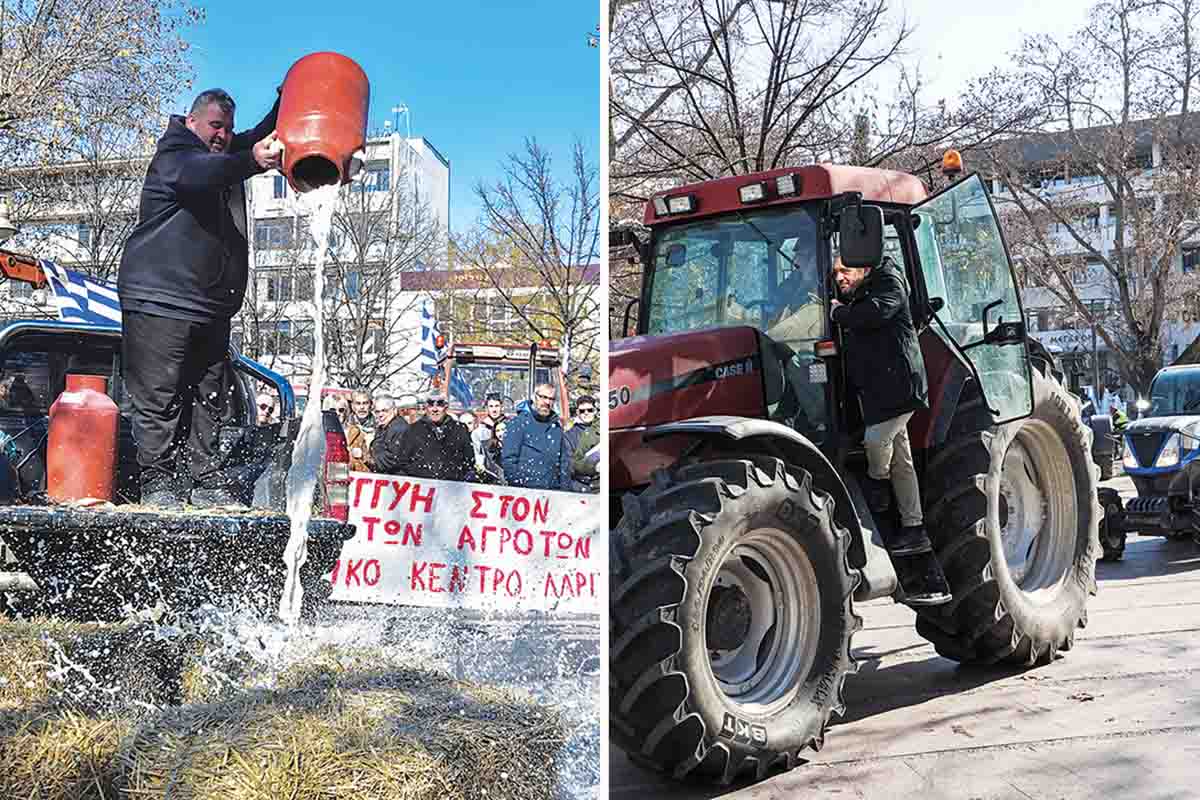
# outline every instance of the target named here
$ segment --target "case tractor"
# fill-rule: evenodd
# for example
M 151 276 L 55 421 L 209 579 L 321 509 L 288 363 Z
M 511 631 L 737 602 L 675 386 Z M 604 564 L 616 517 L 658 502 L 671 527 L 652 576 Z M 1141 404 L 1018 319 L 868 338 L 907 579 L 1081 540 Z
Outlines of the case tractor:
M 917 631 L 943 656 L 964 663 L 1038 665 L 1069 649 L 1094 591 L 1100 514 L 1089 430 L 1080 420 L 1078 401 L 1061 384 L 1050 355 L 1026 334 L 1018 287 L 988 187 L 974 174 L 930 196 L 917 177 L 893 171 L 822 164 L 718 179 L 655 194 L 644 208 L 645 237 L 626 228 L 613 231 L 613 245 L 633 247 L 644 266 L 640 296 L 626 310 L 627 321 L 636 309 L 636 335 L 610 344 L 610 520 L 610 736 L 637 763 L 676 776 L 724 783 L 798 765 L 806 748 L 821 748 L 832 712 L 843 713 L 843 681 L 857 669 L 850 639 L 862 625 L 854 604 L 888 596 L 914 606 Z M 940 605 L 917 605 L 905 597 L 885 545 L 899 524 L 894 511 L 873 513 L 862 488 L 867 473 L 858 392 L 845 377 L 842 334 L 829 319 L 834 239 L 846 266 L 873 266 L 890 256 L 906 277 L 929 387 L 929 405 L 908 426 L 932 551 L 948 579 L 951 598 Z M 943 168 L 961 171 L 961 158 L 951 150 Z

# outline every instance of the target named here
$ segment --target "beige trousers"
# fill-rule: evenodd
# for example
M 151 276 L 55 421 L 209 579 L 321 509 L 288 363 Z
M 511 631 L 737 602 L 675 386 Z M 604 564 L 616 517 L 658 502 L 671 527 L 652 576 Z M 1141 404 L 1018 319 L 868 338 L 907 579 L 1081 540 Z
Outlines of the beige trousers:
M 868 463 L 868 476 L 877 480 L 891 480 L 896 497 L 902 526 L 918 526 L 923 524 L 919 485 L 913 464 L 907 426 L 912 412 L 866 427 L 864 442 Z

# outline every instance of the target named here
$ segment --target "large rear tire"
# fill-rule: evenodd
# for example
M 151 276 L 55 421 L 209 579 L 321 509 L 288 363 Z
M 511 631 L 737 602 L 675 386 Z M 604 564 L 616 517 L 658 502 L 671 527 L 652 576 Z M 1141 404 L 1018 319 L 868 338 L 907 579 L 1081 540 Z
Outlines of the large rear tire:
M 1033 371 L 1033 412 L 1030 418 L 980 431 L 980 422 L 990 418 L 978 397 L 959 410 L 948 443 L 931 458 L 924 489 L 933 504 L 927 515 L 928 529 L 954 595 L 945 606 L 918 608 L 917 630 L 944 656 L 964 663 L 1030 665 L 1047 662 L 1073 645 L 1076 628 L 1086 625 L 1086 603 L 1096 590 L 1095 563 L 1100 553 L 1098 526 L 1102 513 L 1097 501 L 1097 469 L 1090 456 L 1091 432 L 1081 421 L 1072 398 L 1060 384 Z
M 637 763 L 681 778 L 689 775 L 728 784 L 746 771 L 761 779 L 774 767 L 793 768 L 803 747 L 820 748 L 831 712 L 843 713 L 843 679 L 854 668 L 849 639 L 862 626 L 851 605 L 858 574 L 847 564 L 848 532 L 834 525 L 832 498 L 813 488 L 810 474 L 772 457 L 734 457 L 656 473 L 655 484 L 638 497 L 625 498 L 623 518 L 612 534 L 610 618 L 610 735 Z

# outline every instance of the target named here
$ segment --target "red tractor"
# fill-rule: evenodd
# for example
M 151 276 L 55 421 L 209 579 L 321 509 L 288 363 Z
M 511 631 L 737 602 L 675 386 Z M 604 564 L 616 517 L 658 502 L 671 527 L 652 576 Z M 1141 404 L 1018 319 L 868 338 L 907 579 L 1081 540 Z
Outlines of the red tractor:
M 906 602 L 884 542 L 900 521 L 890 513 L 872 514 L 862 491 L 866 471 L 861 410 L 843 367 L 841 331 L 829 322 L 831 243 L 875 265 L 888 255 L 906 276 L 929 385 L 929 406 L 908 424 L 927 528 L 952 593 L 949 603 L 915 606 L 917 631 L 944 656 L 964 663 L 1037 665 L 1070 648 L 1095 587 L 1099 510 L 1088 428 L 1079 421 L 1078 402 L 1056 378 L 1052 357 L 1026 335 L 1017 284 L 986 183 L 974 174 L 931 196 L 917 177 L 892 171 L 823 164 L 713 180 L 657 194 L 644 208 L 649 240 L 618 230 L 613 244 L 635 246 L 645 267 L 634 335 L 610 346 L 610 472 L 613 491 L 610 602 L 610 730 L 614 741 L 642 766 L 723 783 L 796 765 L 805 747 L 820 748 L 831 713 L 843 711 L 842 682 L 856 669 L 850 638 L 861 626 L 854 603 L 887 596 Z
M 454 343 L 447 346 L 443 341 L 439 346 L 435 386 L 447 398 L 451 411 L 456 415 L 466 411 L 482 413 L 488 395 L 499 395 L 508 415 L 514 414 L 517 405 L 530 399 L 537 384 L 548 384 L 555 389 L 557 410 L 563 420 L 569 419 L 567 390 L 563 374 L 560 353 L 548 342 L 514 345 L 471 343 Z

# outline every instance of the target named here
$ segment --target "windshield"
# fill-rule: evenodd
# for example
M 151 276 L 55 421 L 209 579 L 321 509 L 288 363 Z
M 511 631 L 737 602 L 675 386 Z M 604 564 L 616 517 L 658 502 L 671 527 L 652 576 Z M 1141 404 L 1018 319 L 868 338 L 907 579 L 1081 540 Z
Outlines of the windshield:
M 528 399 L 528 383 L 529 367 L 525 365 L 468 363 L 455 365 L 451 372 L 450 397 L 466 408 L 484 407 L 488 393 L 500 394 L 506 413 L 514 413 L 516 405 Z M 557 368 L 537 367 L 535 384 L 547 383 L 554 388 L 556 400 L 555 408 L 558 408 Z
M 656 237 L 653 258 L 653 279 L 649 299 L 648 334 L 661 334 L 709 327 L 750 325 L 777 341 L 796 342 L 818 339 L 824 334 L 823 294 L 825 281 L 817 257 L 819 225 L 815 203 L 776 209 L 760 209 L 665 229 Z
M 1151 417 L 1190 414 L 1200 414 L 1200 370 L 1189 369 L 1162 373 L 1155 378 L 1151 386 L 1150 408 L 1143 416 Z

